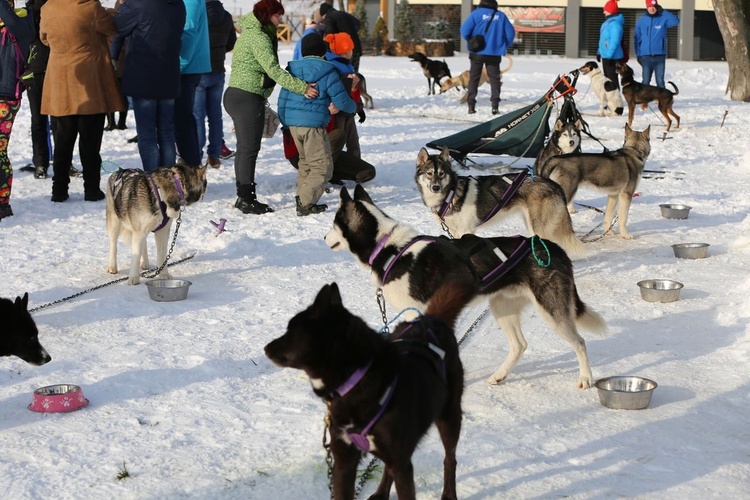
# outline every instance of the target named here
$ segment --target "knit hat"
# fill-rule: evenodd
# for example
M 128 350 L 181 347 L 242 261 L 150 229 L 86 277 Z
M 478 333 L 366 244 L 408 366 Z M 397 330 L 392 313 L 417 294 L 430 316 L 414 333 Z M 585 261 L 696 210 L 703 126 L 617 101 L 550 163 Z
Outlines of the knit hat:
M 344 32 L 326 35 L 324 39 L 328 44 L 331 51 L 332 52 L 337 55 L 341 55 L 345 54 L 354 48 L 354 43 L 350 35 Z
M 617 2 L 616 0 L 608 0 L 603 9 L 606 14 L 612 15 L 617 14 L 619 11 L 618 7 Z
M 327 3 L 323 2 L 325 3 L 322 3 L 319 9 L 320 15 L 322 16 L 326 15 L 329 11 L 333 9 L 333 7 L 331 4 Z
M 316 33 L 311 33 L 302 38 L 301 43 L 301 52 L 302 56 L 316 56 L 321 57 L 325 56 L 327 49 L 326 45 L 322 37 Z
M 657 5 L 657 0 L 645 0 L 646 7 L 656 7 Z

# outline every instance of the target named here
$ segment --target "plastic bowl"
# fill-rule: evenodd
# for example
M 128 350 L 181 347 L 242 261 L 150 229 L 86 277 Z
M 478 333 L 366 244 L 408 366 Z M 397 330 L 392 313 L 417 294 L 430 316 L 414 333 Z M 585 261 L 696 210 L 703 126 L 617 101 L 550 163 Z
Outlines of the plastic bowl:
M 149 295 L 152 300 L 163 302 L 180 301 L 186 299 L 191 282 L 190 281 L 175 279 L 155 279 L 145 283 L 148 289 Z
M 641 297 L 645 300 L 651 302 L 672 302 L 678 300 L 680 292 L 684 285 L 676 281 L 664 279 L 641 280 L 636 284 L 640 287 Z
M 683 243 L 681 244 L 673 244 L 672 247 L 676 258 L 689 259 L 697 259 L 706 258 L 708 255 L 708 248 L 710 245 L 706 243 Z
M 613 409 L 622 409 L 633 410 L 644 409 L 648 407 L 654 390 L 658 385 L 655 381 L 637 376 L 614 376 L 598 380 L 595 384 L 598 391 L 600 402 L 603 406 Z
M 44 387 L 34 390 L 32 402 L 28 407 L 31 411 L 52 413 L 59 412 L 68 412 L 80 409 L 88 405 L 89 401 L 83 396 L 83 392 L 79 386 L 70 384 L 58 384 Z
M 662 217 L 672 219 L 687 219 L 690 211 L 692 207 L 686 205 L 676 204 L 660 204 L 661 213 Z

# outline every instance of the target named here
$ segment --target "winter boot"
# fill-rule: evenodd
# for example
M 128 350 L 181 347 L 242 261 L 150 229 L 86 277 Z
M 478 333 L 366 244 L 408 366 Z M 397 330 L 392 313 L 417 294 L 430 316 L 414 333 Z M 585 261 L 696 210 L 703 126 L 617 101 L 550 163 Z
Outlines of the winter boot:
M 270 213 L 275 210 L 266 204 L 262 203 L 257 200 L 255 189 L 256 187 L 256 183 L 252 183 L 247 185 L 237 185 L 237 191 L 238 197 L 234 206 L 245 214 L 253 214 L 258 215 L 266 213 Z
M 104 130 L 106 131 L 110 131 L 115 130 L 116 126 L 115 127 L 115 122 L 114 113 L 107 113 L 106 116 L 106 124 Z
M 126 121 L 127 119 L 127 110 L 125 111 L 119 112 L 118 122 L 117 123 L 116 128 L 120 130 L 124 130 L 127 129 Z
M 324 212 L 328 208 L 326 204 L 310 204 L 306 206 L 302 206 L 299 196 L 295 196 L 296 206 L 296 210 L 297 216 L 305 216 Z
M 39 165 L 35 167 L 34 178 L 39 179 L 43 179 L 47 178 L 48 174 L 48 167 L 42 166 L 43 165 Z
M 468 106 L 468 114 L 475 114 L 476 112 L 474 103 L 469 103 Z

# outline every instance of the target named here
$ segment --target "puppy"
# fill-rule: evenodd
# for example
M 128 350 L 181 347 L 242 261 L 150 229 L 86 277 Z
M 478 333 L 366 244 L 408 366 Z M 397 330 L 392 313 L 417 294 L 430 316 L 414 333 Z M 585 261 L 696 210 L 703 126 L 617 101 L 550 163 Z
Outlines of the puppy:
M 328 403 L 331 435 L 330 449 L 333 455 L 333 498 L 354 499 L 357 466 L 364 453 L 370 452 L 384 462 L 385 469 L 377 490 L 371 498 L 388 498 L 393 482 L 399 499 L 415 499 L 415 489 L 411 456 L 420 441 L 434 421 L 445 449 L 443 499 L 456 499 L 456 450 L 462 421 L 461 404 L 464 378 L 452 325 L 464 306 L 471 298 L 469 288 L 457 281 L 440 288 L 428 305 L 425 315 L 413 321 L 399 324 L 389 338 L 382 337 L 344 307 L 336 284 L 326 285 L 319 292 L 313 304 L 290 320 L 285 334 L 264 347 L 266 355 L 275 365 L 303 370 L 310 377 L 313 392 Z
M 618 62 L 616 65 L 616 71 L 620 76 L 623 96 L 628 105 L 628 125 L 632 126 L 636 104 L 641 104 L 645 105 L 650 102 L 657 101 L 659 110 L 664 117 L 667 123 L 667 131 L 671 129 L 672 120 L 669 115 L 672 115 L 676 120 L 676 128 L 680 127 L 680 118 L 673 110 L 673 106 L 674 96 L 679 95 L 679 90 L 673 82 L 667 81 L 676 91 L 672 92 L 664 88 L 643 84 L 635 81 L 633 71 L 631 67 L 624 63 Z
M 544 174 L 547 162 L 554 156 L 572 153 L 577 153 L 581 151 L 581 132 L 583 125 L 579 119 L 574 122 L 567 122 L 557 119 L 555 123 L 555 127 L 548 141 L 538 155 L 533 168 L 537 175 L 546 177 Z
M 610 117 L 614 115 L 619 116 L 623 114 L 623 104 L 622 97 L 616 83 L 607 78 L 599 68 L 597 62 L 590 61 L 579 68 L 580 73 L 589 77 L 591 87 L 599 101 L 600 105 L 598 116 L 605 116 L 605 109 Z
M 22 297 L 16 297 L 15 302 L 4 298 L 0 298 L 0 316 L 4 325 L 0 329 L 0 356 L 16 356 L 32 365 L 43 365 L 51 361 L 51 357 L 38 341 L 38 331 L 35 323 L 28 310 L 28 292 Z
M 157 265 L 162 265 L 166 258 L 168 242 L 172 220 L 178 217 L 183 208 L 202 199 L 206 190 L 206 165 L 196 168 L 184 165 L 176 165 L 169 167 L 161 167 L 149 173 L 138 170 L 120 170 L 109 177 L 106 195 L 106 221 L 109 238 L 109 259 L 107 271 L 112 274 L 117 274 L 117 241 L 121 235 L 126 242 L 131 242 L 131 259 L 128 283 L 133 285 L 140 284 L 139 261 L 141 269 L 149 269 L 146 240 L 149 233 L 154 232 L 157 251 Z M 167 279 L 171 277 L 165 265 L 158 277 Z
M 633 239 L 627 230 L 627 224 L 629 208 L 643 171 L 647 159 L 650 153 L 650 125 L 642 132 L 633 131 L 626 123 L 625 130 L 625 138 L 623 147 L 615 151 L 606 151 L 602 153 L 586 153 L 570 154 L 551 158 L 547 164 L 545 174 L 549 179 L 558 183 L 564 192 L 569 204 L 569 210 L 572 210 L 572 202 L 580 185 L 586 185 L 607 194 L 607 201 L 604 218 L 605 236 L 610 236 L 614 234 L 611 228 L 616 204 L 618 208 L 618 223 L 620 235 L 623 239 Z
M 424 74 L 428 81 L 428 95 L 435 95 L 435 86 L 440 87 L 440 80 L 445 77 L 451 78 L 451 73 L 445 61 L 441 61 L 429 59 L 423 54 L 418 51 L 407 56 L 414 62 L 418 62 L 422 68 Z
M 440 93 L 443 93 L 452 88 L 459 90 L 458 87 L 462 87 L 466 91 L 468 88 L 470 72 L 468 70 L 463 72 L 456 77 L 449 78 L 443 81 L 440 89 Z M 504 60 L 509 60 L 509 64 L 505 69 L 501 69 L 500 73 L 501 77 L 501 85 L 502 83 L 502 75 L 512 69 L 513 61 L 512 57 L 505 55 Z M 478 87 L 480 87 L 489 81 L 487 73 L 486 67 L 483 67 Z M 467 103 L 468 95 L 465 91 L 460 100 L 462 104 Z
M 359 79 L 358 87 L 363 106 L 367 107 L 369 101 L 369 109 L 374 109 L 374 103 L 373 99 L 367 90 L 367 83 L 365 77 L 360 73 L 355 73 Z

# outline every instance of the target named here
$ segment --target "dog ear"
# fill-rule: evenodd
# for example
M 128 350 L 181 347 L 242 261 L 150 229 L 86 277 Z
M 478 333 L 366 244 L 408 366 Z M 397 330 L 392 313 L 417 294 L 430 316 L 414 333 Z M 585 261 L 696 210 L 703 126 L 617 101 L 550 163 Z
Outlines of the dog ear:
M 650 125 L 644 130 L 643 130 L 642 134 L 646 140 L 650 140 Z
M 28 293 L 26 292 L 22 298 L 17 296 L 15 300 L 14 305 L 22 311 L 26 311 L 28 308 Z
M 559 131 L 558 132 L 562 130 L 564 124 L 562 120 L 558 119 L 557 119 L 555 123 L 555 131 Z
M 354 200 L 357 201 L 367 202 L 374 205 L 372 200 L 361 184 L 357 184 L 355 187 L 354 196 Z
M 444 146 L 440 154 L 439 158 L 440 160 L 449 164 L 451 163 L 451 159 L 450 152 L 449 148 L 446 146 Z
M 340 198 L 342 202 L 342 205 L 347 202 L 353 201 L 346 187 L 342 187 L 340 191 Z
M 324 285 L 318 293 L 313 303 L 312 308 L 315 313 L 320 313 L 327 310 L 333 306 L 342 306 L 342 302 L 339 290 L 337 285 L 335 282 L 329 285 Z
M 429 160 L 429 154 L 426 148 L 422 147 L 419 152 L 418 155 L 416 164 L 418 168 L 418 166 L 425 163 Z

